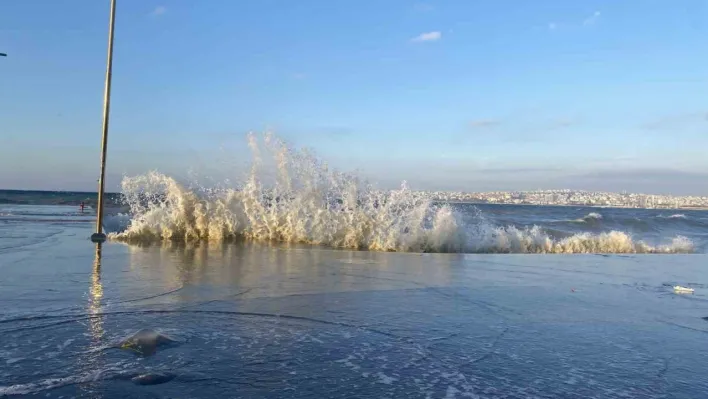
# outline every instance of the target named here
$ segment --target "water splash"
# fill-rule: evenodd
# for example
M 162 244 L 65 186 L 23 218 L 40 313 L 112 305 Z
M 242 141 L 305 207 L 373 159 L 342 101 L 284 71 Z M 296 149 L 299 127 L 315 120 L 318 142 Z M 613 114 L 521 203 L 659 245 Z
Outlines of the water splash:
M 254 157 L 250 175 L 239 188 L 214 190 L 190 189 L 168 176 L 155 172 L 123 179 L 122 191 L 131 209 L 132 218 L 127 229 L 110 237 L 122 241 L 169 240 L 179 241 L 247 239 L 305 243 L 336 247 L 391 251 L 460 251 L 462 242 L 452 209 L 447 206 L 436 206 L 424 195 L 412 192 L 404 183 L 401 189 L 387 192 L 375 190 L 355 177 L 329 170 L 328 166 L 305 151 L 294 151 L 272 136 L 266 135 L 264 147 L 253 134 L 248 140 Z M 267 184 L 268 174 L 263 165 L 263 151 L 278 165 L 274 184 Z
M 391 191 L 378 190 L 354 176 L 334 171 L 307 151 L 291 149 L 271 134 L 260 140 L 252 134 L 248 138 L 253 157 L 251 169 L 245 181 L 234 188 L 207 189 L 198 186 L 189 187 L 164 174 L 153 172 L 123 179 L 122 191 L 130 210 L 129 222 L 124 216 L 110 219 L 107 224 L 119 224 L 111 227 L 110 239 L 128 242 L 140 242 L 156 240 L 191 241 L 223 241 L 243 239 L 313 244 L 338 248 L 414 252 L 492 252 L 559 253 L 618 252 L 624 253 L 690 252 L 693 246 L 687 239 L 679 238 L 669 245 L 656 247 L 633 241 L 627 233 L 580 234 L 559 240 L 552 238 L 539 227 L 522 230 L 512 227 L 496 227 L 478 215 L 471 221 L 463 221 L 463 217 L 450 205 L 434 203 L 427 194 L 410 190 L 404 182 L 400 189 Z M 275 165 L 275 174 L 269 173 L 266 163 Z
M 546 253 L 561 254 L 584 253 L 689 253 L 694 252 L 694 244 L 689 238 L 678 236 L 671 240 L 669 244 L 653 246 L 641 241 L 635 241 L 630 234 L 619 231 L 613 231 L 596 234 L 588 233 L 581 233 L 560 239 L 555 239 L 537 225 L 523 230 L 513 226 L 500 227 L 481 224 L 468 245 L 468 252 L 491 253 Z
M 591 212 L 581 218 L 573 220 L 573 222 L 580 223 L 595 223 L 600 222 L 604 219 L 603 218 L 602 214 L 595 212 Z
M 665 216 L 659 215 L 660 218 L 675 219 L 687 219 L 686 215 L 684 214 L 673 214 L 669 216 Z
M 603 218 L 603 217 L 600 213 L 592 212 L 583 217 L 584 220 L 602 220 Z

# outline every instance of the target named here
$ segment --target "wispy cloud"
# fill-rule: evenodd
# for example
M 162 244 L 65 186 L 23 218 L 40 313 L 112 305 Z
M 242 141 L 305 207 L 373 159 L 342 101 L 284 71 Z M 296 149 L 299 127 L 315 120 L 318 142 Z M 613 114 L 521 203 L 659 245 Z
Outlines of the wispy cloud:
M 521 133 L 522 131 L 515 127 L 513 121 L 510 122 L 504 119 L 489 119 L 477 119 L 466 123 L 467 128 L 451 135 L 450 138 L 451 145 L 460 145 L 464 143 L 474 142 L 480 145 L 508 143 L 526 143 L 539 142 L 545 139 L 542 135 Z
M 553 31 L 570 28 L 577 26 L 575 23 L 570 23 L 551 21 L 546 25 L 547 31 Z M 597 23 L 601 16 L 601 11 L 596 11 L 582 21 L 582 26 L 588 27 L 593 25 Z
M 413 42 L 431 42 L 440 40 L 442 36 L 441 32 L 437 31 L 431 31 L 433 32 L 429 32 L 423 33 L 410 40 Z
M 430 4 L 426 3 L 418 3 L 413 6 L 413 10 L 419 12 L 429 12 L 434 10 L 434 6 Z
M 567 128 L 578 124 L 579 122 L 577 119 L 573 118 L 562 118 L 564 119 L 560 119 L 553 121 L 549 124 L 549 128 L 550 130 L 561 129 Z
M 480 120 L 475 120 L 469 123 L 469 126 L 473 128 L 487 128 L 497 126 L 501 124 L 501 120 L 489 119 L 478 119 Z
M 704 183 L 708 178 L 708 174 L 699 172 L 686 171 L 664 168 L 649 169 L 645 168 L 626 168 L 610 167 L 603 169 L 589 170 L 585 172 L 572 173 L 553 179 L 557 187 L 576 189 L 619 192 L 625 190 L 629 192 L 684 195 L 708 195 Z
M 150 14 L 153 16 L 159 16 L 164 14 L 167 12 L 167 8 L 164 6 L 156 6 Z
M 584 176 L 602 179 L 618 180 L 627 179 L 669 179 L 671 180 L 696 178 L 705 181 L 708 177 L 707 173 L 695 171 L 688 171 L 663 168 L 634 168 L 636 169 L 596 171 L 589 172 Z
M 702 125 L 708 121 L 708 112 L 692 112 L 688 113 L 666 116 L 648 122 L 642 125 L 641 127 L 648 130 L 659 130 L 672 129 Z
M 551 172 L 558 172 L 565 171 L 566 168 L 550 166 L 547 167 L 542 166 L 538 167 L 506 167 L 488 168 L 484 168 L 476 169 L 475 172 L 487 175 L 489 174 L 498 175 L 508 174 L 511 175 L 526 174 L 539 173 L 543 174 Z
M 583 25 L 585 26 L 589 26 L 595 24 L 600 17 L 601 16 L 601 12 L 599 11 L 595 11 L 592 15 L 588 17 L 583 21 Z

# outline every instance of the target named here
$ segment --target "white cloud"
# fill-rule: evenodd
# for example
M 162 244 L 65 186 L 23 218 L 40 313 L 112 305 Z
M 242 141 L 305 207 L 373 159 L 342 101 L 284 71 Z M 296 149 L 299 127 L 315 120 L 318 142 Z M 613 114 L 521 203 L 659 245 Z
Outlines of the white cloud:
M 599 19 L 601 15 L 600 11 L 595 11 L 594 13 L 583 21 L 583 25 L 587 26 L 592 25 Z
M 442 36 L 441 32 L 437 31 L 433 31 L 431 32 L 423 33 L 411 39 L 411 41 L 416 42 L 429 42 L 436 41 L 440 40 Z
M 167 12 L 167 8 L 164 6 L 157 6 L 151 13 L 151 15 L 155 16 L 159 16 L 164 14 Z

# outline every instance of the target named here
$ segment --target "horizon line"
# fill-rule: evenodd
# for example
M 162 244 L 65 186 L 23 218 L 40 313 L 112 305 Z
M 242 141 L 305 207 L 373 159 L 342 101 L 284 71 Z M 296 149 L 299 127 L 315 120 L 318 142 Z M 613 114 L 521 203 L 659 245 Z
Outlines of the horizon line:
M 447 190 L 410 190 L 414 192 L 425 193 L 451 193 L 474 194 L 503 193 L 529 193 L 549 191 L 562 191 L 592 193 L 600 193 L 626 195 L 664 196 L 681 197 L 708 197 L 708 194 L 659 194 L 639 192 L 632 192 L 624 190 L 620 191 L 590 190 L 584 189 L 553 188 L 553 189 L 516 190 L 507 190 L 469 191 Z M 26 189 L 10 189 L 0 188 L 0 192 L 22 192 L 45 193 L 63 193 L 88 194 L 97 195 L 99 191 L 69 190 Z M 119 191 L 112 192 L 105 191 L 104 194 L 123 194 Z M 375 191 L 394 191 L 395 189 L 377 190 Z

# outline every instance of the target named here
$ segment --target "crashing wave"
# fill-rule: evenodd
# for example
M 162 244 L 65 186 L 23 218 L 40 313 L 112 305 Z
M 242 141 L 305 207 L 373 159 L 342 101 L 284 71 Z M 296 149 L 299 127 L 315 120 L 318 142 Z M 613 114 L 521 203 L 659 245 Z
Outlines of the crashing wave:
M 590 223 L 599 222 L 603 220 L 603 218 L 602 214 L 594 212 L 591 212 L 581 218 L 573 220 L 573 222 L 582 223 Z
M 525 253 L 660 253 L 692 252 L 692 244 L 686 238 L 678 237 L 666 246 L 652 246 L 632 239 L 628 234 L 617 231 L 599 234 L 579 234 L 561 239 L 554 239 L 538 227 L 526 229 L 493 226 L 482 218 L 466 223 L 458 212 L 449 205 L 435 203 L 427 194 L 411 191 L 404 183 L 399 190 L 387 191 L 376 190 L 353 176 L 329 170 L 328 166 L 306 152 L 293 150 L 271 135 L 265 136 L 265 146 L 261 146 L 255 135 L 249 135 L 249 142 L 254 158 L 250 173 L 241 187 L 216 189 L 190 188 L 163 174 L 155 172 L 123 179 L 122 192 L 130 209 L 130 218 L 118 217 L 112 220 L 110 239 L 128 242 L 167 240 L 184 242 L 195 241 L 225 241 L 243 239 L 313 244 L 339 248 L 410 252 Z M 264 149 L 276 167 L 276 179 L 269 185 L 264 177 L 268 175 L 261 154 Z M 600 214 L 590 214 L 586 217 L 602 218 Z

